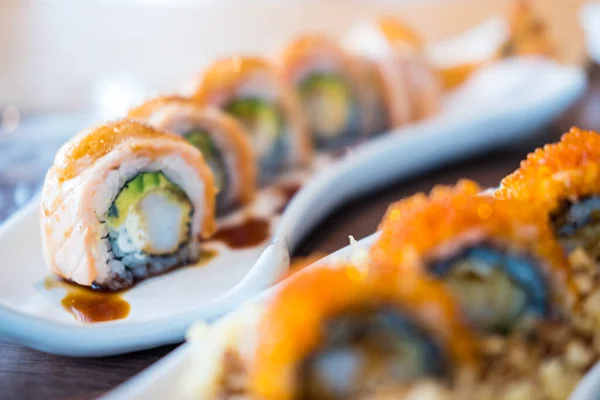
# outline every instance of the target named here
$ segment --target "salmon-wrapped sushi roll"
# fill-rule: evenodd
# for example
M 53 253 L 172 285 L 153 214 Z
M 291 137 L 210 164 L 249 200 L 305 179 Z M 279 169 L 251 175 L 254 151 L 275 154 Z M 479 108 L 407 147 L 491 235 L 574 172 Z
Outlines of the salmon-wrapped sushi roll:
M 58 152 L 45 180 L 42 194 L 40 215 L 44 257 L 51 271 L 64 278 L 82 285 L 114 290 L 126 288 L 138 281 L 195 260 L 199 255 L 200 238 L 211 236 L 215 228 L 214 215 L 216 189 L 211 172 L 200 152 L 182 138 L 133 121 L 123 120 L 83 131 L 67 142 Z
M 294 399 L 337 399 L 368 398 L 368 394 L 388 388 L 393 389 L 413 384 L 421 378 L 447 378 L 462 371 L 473 371 L 477 363 L 476 341 L 461 319 L 457 306 L 441 284 L 420 274 L 400 274 L 398 270 L 376 276 L 350 265 L 340 265 L 300 272 L 288 281 L 267 307 L 259 325 L 257 349 L 249 369 L 252 398 L 277 400 Z
M 215 108 L 204 108 L 191 99 L 177 96 L 168 96 L 151 100 L 129 112 L 129 117 L 144 121 L 157 128 L 172 132 L 182 136 L 202 152 L 204 158 L 212 172 L 218 189 L 217 204 L 217 210 L 224 211 L 248 202 L 254 198 L 257 185 L 257 170 L 256 159 L 246 130 L 236 119 Z
M 304 35 L 291 42 L 281 53 L 278 64 L 284 78 L 298 93 L 312 136 L 313 143 L 320 148 L 329 148 L 342 146 L 354 143 L 361 137 L 369 133 L 371 124 L 366 94 L 363 94 L 361 69 L 358 61 L 345 52 L 336 42 L 320 35 Z
M 425 58 L 422 40 L 413 30 L 398 20 L 391 18 L 382 18 L 371 23 L 364 23 L 353 28 L 348 34 L 345 40 L 346 47 L 355 54 L 371 61 L 375 66 L 383 82 L 383 88 L 390 115 L 392 125 L 397 126 L 409 121 L 423 119 L 436 113 L 439 108 L 442 88 L 440 80 Z
M 530 211 L 528 206 L 515 201 L 500 200 L 490 196 L 478 195 L 481 190 L 473 181 L 461 181 L 454 187 L 435 187 L 429 196 L 418 194 L 390 206 L 380 226 L 381 237 L 371 250 L 372 259 L 383 268 L 399 268 L 409 260 L 420 264 L 420 268 L 443 281 L 459 300 L 472 325 L 485 332 L 508 333 L 516 327 L 529 329 L 535 321 L 548 321 L 569 317 L 573 299 L 573 286 L 565 257 L 543 216 Z
M 215 62 L 205 71 L 194 96 L 202 105 L 216 107 L 221 109 L 238 119 L 244 124 L 250 135 L 251 142 L 259 163 L 261 177 L 263 181 L 282 171 L 284 167 L 309 163 L 312 149 L 305 122 L 298 99 L 291 87 L 284 82 L 274 65 L 261 58 L 234 56 Z

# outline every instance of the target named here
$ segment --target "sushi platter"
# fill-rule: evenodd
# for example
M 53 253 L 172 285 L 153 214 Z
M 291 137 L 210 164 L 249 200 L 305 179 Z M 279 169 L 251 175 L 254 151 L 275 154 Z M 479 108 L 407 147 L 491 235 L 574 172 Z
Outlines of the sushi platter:
M 583 95 L 588 81 L 583 67 L 561 64 L 546 26 L 527 1 L 518 0 L 506 18 L 496 17 L 458 36 L 428 45 L 411 25 L 389 16 L 358 23 L 339 38 L 308 31 L 269 54 L 233 54 L 208 64 L 187 92 L 150 98 L 111 121 L 96 123 L 67 140 L 58 150 L 37 197 L 0 226 L 0 240 L 5 278 L 0 283 L 0 338 L 54 354 L 83 357 L 115 355 L 187 340 L 185 344 L 142 374 L 106 395 L 105 399 L 293 399 L 458 399 L 501 400 L 592 399 L 600 390 L 600 138 L 599 133 L 574 127 L 559 140 L 533 151 L 493 189 L 465 180 L 392 202 L 375 233 L 357 242 L 348 231 L 350 245 L 314 263 L 292 264 L 291 257 L 308 234 L 340 205 L 403 179 L 483 151 L 512 146 L 542 129 Z
M 190 373 L 190 369 L 197 357 L 197 353 L 201 345 L 196 342 L 188 342 L 175 350 L 166 357 L 103 397 L 104 400 L 113 400 L 125 398 L 133 400 L 142 399 L 160 399 L 167 398 L 184 400 L 191 397 L 180 387 L 192 384 L 181 381 Z M 329 263 L 356 258 L 356 252 L 370 247 L 378 238 L 379 234 L 374 234 L 332 254 L 312 265 L 306 268 L 307 271 Z M 570 400 L 591 400 L 600 389 L 600 364 L 596 364 L 581 381 L 571 396 Z M 264 303 L 274 296 L 281 284 L 262 293 L 252 303 Z M 241 314 L 247 311 L 243 308 L 227 315 L 219 323 L 225 325 L 229 321 L 239 320 Z
M 273 61 L 259 57 L 234 56 L 217 61 L 206 68 L 191 96 L 176 95 L 154 98 L 129 111 L 125 119 L 98 125 L 75 135 L 58 152 L 40 195 L 0 227 L 0 244 L 10 276 L 0 284 L 0 336 L 46 352 L 76 356 L 93 356 L 118 354 L 181 341 L 188 327 L 197 320 L 212 321 L 277 282 L 288 271 L 291 254 L 306 235 L 340 204 L 401 179 L 487 149 L 509 145 L 542 128 L 583 94 L 587 82 L 583 69 L 560 64 L 547 55 L 546 41 L 536 39 L 535 55 L 520 55 L 521 34 L 496 17 L 463 34 L 424 48 L 417 34 L 393 19 L 358 24 L 340 43 L 320 35 L 306 34 L 289 44 Z M 508 39 L 512 50 L 495 56 Z
M 425 393 L 432 399 L 459 399 L 468 394 L 478 399 L 542 399 L 549 398 L 594 399 L 600 389 L 600 343 L 595 341 L 600 316 L 598 274 L 596 258 L 597 237 L 590 228 L 598 222 L 591 216 L 598 207 L 598 165 L 600 158 L 600 133 L 573 128 L 558 141 L 531 152 L 516 171 L 504 178 L 499 187 L 483 191 L 474 181 L 462 180 L 453 186 L 435 186 L 429 194 L 418 193 L 390 205 L 376 233 L 350 245 L 299 271 L 210 326 L 199 322 L 188 331 L 186 345 L 104 398 L 233 398 L 275 398 L 293 396 L 355 398 L 418 398 Z M 392 342 L 384 332 L 397 334 Z
M 241 302 L 271 285 L 288 267 L 290 253 L 307 233 L 338 205 L 362 193 L 374 190 L 396 180 L 488 148 L 506 144 L 540 128 L 580 96 L 586 84 L 585 74 L 578 68 L 561 66 L 553 62 L 534 58 L 501 62 L 481 71 L 448 101 L 445 109 L 436 117 L 404 127 L 394 135 L 381 136 L 353 150 L 340 161 L 309 180 L 274 224 L 273 236 L 259 246 L 235 251 L 221 251 L 223 264 L 209 264 L 201 268 L 183 268 L 139 284 L 122 295 L 131 308 L 127 318 L 103 323 L 81 324 L 59 304 L 66 290 L 58 286 L 45 289 L 46 271 L 39 234 L 39 200 L 35 200 L 4 224 L 0 230 L 0 246 L 4 251 L 5 265 L 20 265 L 19 269 L 11 269 L 11 278 L 3 281 L 0 300 L 3 336 L 29 346 L 54 353 L 83 356 L 117 354 L 180 341 L 189 325 L 198 320 L 211 320 L 223 314 Z M 515 91 L 524 94 L 514 98 Z M 502 85 L 494 84 L 501 79 Z

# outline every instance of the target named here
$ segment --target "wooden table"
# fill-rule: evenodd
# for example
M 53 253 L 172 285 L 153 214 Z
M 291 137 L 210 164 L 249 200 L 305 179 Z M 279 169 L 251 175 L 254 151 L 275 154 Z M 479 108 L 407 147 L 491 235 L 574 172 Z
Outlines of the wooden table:
M 348 244 L 348 235 L 352 234 L 358 239 L 370 234 L 375 230 L 389 203 L 419 191 L 428 191 L 436 184 L 451 184 L 462 178 L 470 178 L 485 186 L 495 186 L 501 178 L 515 169 L 520 161 L 531 149 L 556 139 L 573 124 L 589 129 L 600 130 L 600 66 L 595 66 L 590 69 L 591 84 L 584 98 L 541 133 L 525 143 L 507 143 L 504 148 L 444 167 L 396 184 L 384 190 L 356 199 L 331 214 L 302 244 L 295 255 L 307 255 L 314 251 L 332 252 Z M 16 345 L 0 342 L 0 398 L 30 399 L 84 399 L 96 397 L 128 379 L 171 351 L 176 347 L 167 346 L 151 350 L 113 357 L 85 359 L 77 359 L 46 354 Z

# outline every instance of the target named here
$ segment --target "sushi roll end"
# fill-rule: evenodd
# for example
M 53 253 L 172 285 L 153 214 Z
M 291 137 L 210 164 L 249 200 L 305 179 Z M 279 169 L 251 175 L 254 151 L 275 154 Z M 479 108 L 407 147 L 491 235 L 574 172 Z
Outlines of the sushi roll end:
M 525 205 L 514 201 L 499 200 L 490 196 L 480 195 L 481 189 L 474 182 L 462 181 L 455 187 L 435 187 L 429 196 L 419 194 L 390 206 L 380 226 L 382 236 L 370 252 L 374 260 L 387 268 L 396 269 L 409 259 L 416 259 L 421 269 L 445 283 L 459 301 L 472 325 L 485 332 L 508 333 L 516 328 L 528 329 L 534 321 L 550 320 L 563 315 L 571 305 L 571 288 L 566 260 L 545 219 Z M 432 221 L 445 221 L 441 225 Z
M 280 399 L 304 398 L 309 399 L 340 399 L 369 394 L 383 387 L 394 387 L 411 384 L 420 379 L 430 377 L 447 377 L 458 370 L 475 368 L 476 363 L 474 339 L 463 323 L 454 303 L 441 285 L 418 274 L 389 274 L 374 276 L 351 265 L 340 265 L 301 272 L 285 285 L 268 307 L 261 323 L 258 347 L 250 372 L 253 393 L 259 398 Z
M 199 240 L 210 235 L 215 230 L 214 209 L 216 190 L 210 170 L 199 152 L 181 138 L 133 121 L 122 120 L 82 132 L 65 144 L 57 154 L 54 165 L 48 172 L 42 193 L 41 219 L 44 256 L 51 270 L 62 277 L 82 285 L 114 290 L 127 288 L 138 281 L 194 261 L 199 255 Z

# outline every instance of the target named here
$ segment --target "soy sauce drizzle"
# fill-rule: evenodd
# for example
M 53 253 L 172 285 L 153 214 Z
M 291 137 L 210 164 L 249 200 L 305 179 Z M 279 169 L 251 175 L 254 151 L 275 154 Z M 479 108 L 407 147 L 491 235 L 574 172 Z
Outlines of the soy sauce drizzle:
M 214 240 L 220 241 L 224 243 L 229 247 L 233 249 L 239 249 L 257 246 L 266 240 L 270 232 L 270 224 L 268 220 L 261 218 L 253 217 L 249 217 L 239 223 L 219 228 L 212 238 Z
M 90 288 L 84 287 L 57 277 L 47 277 L 44 281 L 44 288 L 50 290 L 56 288 L 62 288 L 68 291 L 61 301 L 63 308 L 72 314 L 79 323 L 90 323 L 103 322 L 117 320 L 126 318 L 129 314 L 131 308 L 129 303 L 122 298 L 122 292 L 111 292 L 94 290 Z
M 282 185 L 277 187 L 278 191 L 283 195 L 284 199 L 283 203 L 276 209 L 276 213 L 279 214 L 283 213 L 295 195 L 300 189 L 301 185 L 297 183 L 293 183 L 289 184 Z

